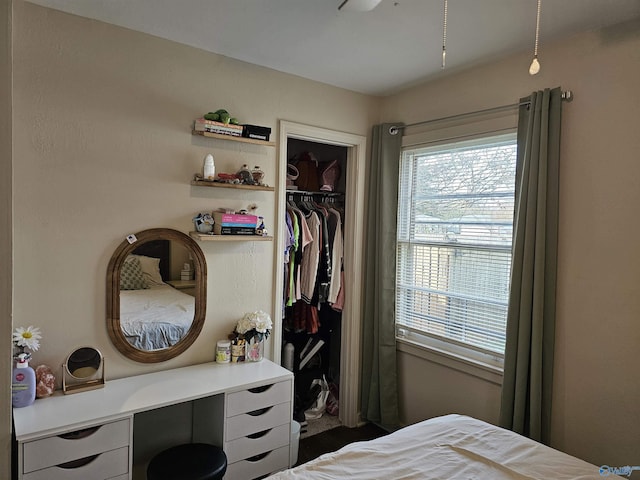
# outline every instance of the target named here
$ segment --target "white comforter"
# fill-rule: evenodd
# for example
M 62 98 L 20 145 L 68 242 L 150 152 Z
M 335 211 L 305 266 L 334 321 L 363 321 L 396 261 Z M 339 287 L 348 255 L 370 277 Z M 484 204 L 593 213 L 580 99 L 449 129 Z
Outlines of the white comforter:
M 449 415 L 428 420 L 402 429 L 389 435 L 371 441 L 352 443 L 337 451 L 323 455 L 312 461 L 289 470 L 270 476 L 269 480 L 301 479 L 310 480 L 332 480 L 343 479 L 354 480 L 393 479 L 500 480 L 504 479 L 515 480 L 543 479 L 602 480 L 599 468 L 576 458 L 533 441 L 512 432 L 469 417 L 458 415 Z M 611 479 L 620 477 L 609 475 Z
M 193 321 L 195 310 L 195 297 L 186 294 L 166 284 L 161 286 L 155 286 L 148 289 L 120 291 L 120 322 L 122 331 L 129 342 L 138 349 L 149 351 L 166 348 L 178 342 L 189 330 Z

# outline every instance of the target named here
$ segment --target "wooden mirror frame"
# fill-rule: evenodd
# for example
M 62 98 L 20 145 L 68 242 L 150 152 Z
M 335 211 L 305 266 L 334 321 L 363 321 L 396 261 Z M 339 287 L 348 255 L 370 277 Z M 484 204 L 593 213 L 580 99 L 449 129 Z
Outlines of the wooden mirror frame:
M 179 355 L 192 345 L 202 330 L 206 315 L 206 297 L 207 275 L 206 262 L 202 251 L 197 243 L 189 236 L 176 230 L 164 228 L 156 228 L 142 231 L 135 234 L 136 240 L 131 244 L 127 238 L 117 247 L 108 265 L 106 286 L 107 292 L 107 328 L 110 339 L 114 345 L 123 355 L 131 360 L 146 363 L 154 363 L 166 361 Z M 120 270 L 126 258 L 141 244 L 157 240 L 168 240 L 177 242 L 191 253 L 193 259 L 196 283 L 195 292 L 195 305 L 194 318 L 188 333 L 177 343 L 170 347 L 160 350 L 146 351 L 135 348 L 126 338 L 122 331 L 120 323 Z

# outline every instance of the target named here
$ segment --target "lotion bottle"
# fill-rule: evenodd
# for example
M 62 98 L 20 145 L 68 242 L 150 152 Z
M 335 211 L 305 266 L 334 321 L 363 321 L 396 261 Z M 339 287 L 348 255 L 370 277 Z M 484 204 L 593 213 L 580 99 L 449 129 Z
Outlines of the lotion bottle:
M 16 358 L 16 365 L 13 369 L 12 378 L 12 405 L 17 408 L 29 406 L 34 403 L 36 394 L 36 379 L 34 370 L 28 364 L 31 355 L 26 353 L 21 353 Z

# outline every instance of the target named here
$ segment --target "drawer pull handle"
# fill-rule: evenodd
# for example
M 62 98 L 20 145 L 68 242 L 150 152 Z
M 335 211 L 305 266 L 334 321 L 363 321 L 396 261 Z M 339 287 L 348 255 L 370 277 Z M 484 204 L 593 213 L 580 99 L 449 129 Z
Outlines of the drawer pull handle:
M 246 461 L 251 462 L 257 462 L 262 460 L 268 456 L 271 452 L 271 451 L 256 455 L 252 457 L 247 458 Z
M 101 426 L 97 426 L 62 434 L 57 437 L 64 439 L 71 440 L 77 440 L 85 438 L 93 434 L 100 429 Z
M 87 465 L 96 459 L 100 455 L 98 454 L 90 456 L 84 458 L 67 462 L 57 465 L 57 467 L 64 469 L 73 469 L 80 468 Z
M 247 412 L 248 415 L 253 416 L 258 416 L 262 415 L 266 413 L 274 407 L 266 407 L 261 409 L 260 409 L 249 412 Z
M 266 385 L 252 388 L 248 389 L 249 392 L 254 393 L 262 393 L 273 387 L 273 384 L 269 384 L 271 385 Z
M 260 438 L 268 434 L 272 429 L 268 429 L 263 431 L 248 435 L 247 434 L 247 438 L 254 439 Z

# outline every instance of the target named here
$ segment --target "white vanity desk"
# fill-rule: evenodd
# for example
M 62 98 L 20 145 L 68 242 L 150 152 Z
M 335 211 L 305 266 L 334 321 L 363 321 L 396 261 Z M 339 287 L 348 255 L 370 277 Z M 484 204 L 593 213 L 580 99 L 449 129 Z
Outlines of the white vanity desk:
M 168 406 L 190 402 L 192 442 L 202 441 L 222 446 L 228 458 L 227 479 L 249 479 L 289 467 L 290 434 L 293 404 L 293 373 L 266 359 L 257 363 L 218 364 L 208 363 L 107 381 L 104 388 L 68 395 L 58 392 L 52 397 L 37 400 L 31 407 L 13 409 L 16 439 L 18 443 L 18 471 L 20 480 L 112 480 L 133 479 L 134 421 L 137 414 Z M 99 427 L 95 431 L 73 434 L 91 427 Z

